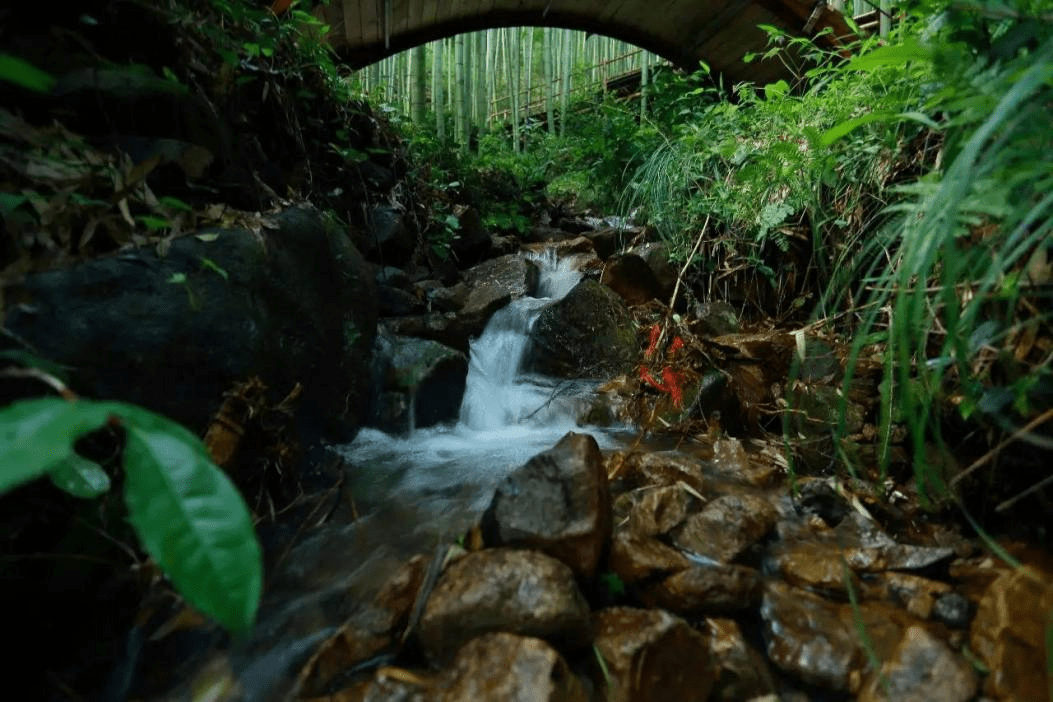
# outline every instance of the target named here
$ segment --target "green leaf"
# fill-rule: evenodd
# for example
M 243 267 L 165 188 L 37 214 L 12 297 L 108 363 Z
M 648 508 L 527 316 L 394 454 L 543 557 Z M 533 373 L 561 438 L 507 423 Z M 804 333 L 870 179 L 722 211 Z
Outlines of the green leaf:
M 108 402 L 128 423 L 124 460 L 126 476 L 125 499 L 132 524 L 146 550 L 155 559 L 187 601 L 232 631 L 245 631 L 253 624 L 262 589 L 262 568 L 260 547 L 255 535 L 251 514 L 237 489 L 211 460 L 203 443 L 185 428 L 136 406 Z
M 98 464 L 75 453 L 71 454 L 48 472 L 49 477 L 55 486 L 76 497 L 84 499 L 91 499 L 99 496 L 109 491 L 111 482 L 109 476 Z
M 0 80 L 4 80 L 37 92 L 49 92 L 57 81 L 53 76 L 22 59 L 8 54 L 0 54 Z
M 868 71 L 880 67 L 901 65 L 910 61 L 932 61 L 932 49 L 912 39 L 902 43 L 880 47 L 866 54 L 856 57 L 845 66 L 845 70 L 859 70 Z
M 164 196 L 158 199 L 161 205 L 168 208 L 183 211 L 192 211 L 192 207 L 184 201 L 178 198 L 171 196 Z M 199 237 L 205 235 L 199 235 Z
M 147 215 L 137 216 L 136 219 L 146 226 L 148 229 L 157 230 L 168 228 L 170 226 L 170 222 L 164 218 Z
M 820 137 L 819 142 L 821 146 L 828 147 L 859 127 L 869 123 L 878 122 L 894 122 L 906 120 L 916 121 L 931 129 L 938 130 L 941 126 L 926 114 L 914 111 L 900 113 L 884 112 L 874 112 L 851 119 L 836 125 L 828 130 Z
M 167 281 L 168 283 L 177 284 L 186 284 L 187 280 L 186 274 L 181 272 L 177 272 L 172 274 Z
M 219 237 L 219 233 L 206 233 L 195 235 L 195 238 L 201 241 L 206 243 L 210 243 L 216 241 Z
M 203 268 L 210 270 L 216 273 L 226 281 L 229 281 L 229 275 L 226 270 L 207 257 L 201 257 L 200 261 Z
M 102 426 L 109 416 L 108 410 L 102 405 L 85 401 L 69 401 L 59 398 L 47 397 L 15 402 L 0 410 L 0 494 L 37 477 L 54 468 L 73 455 L 73 444 L 81 436 Z

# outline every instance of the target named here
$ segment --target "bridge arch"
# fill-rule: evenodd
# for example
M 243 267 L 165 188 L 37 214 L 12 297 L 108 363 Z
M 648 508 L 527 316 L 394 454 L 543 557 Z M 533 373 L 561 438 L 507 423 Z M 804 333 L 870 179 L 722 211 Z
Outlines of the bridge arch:
M 806 0 L 335 0 L 319 8 L 316 13 L 331 29 L 326 39 L 344 61 L 358 68 L 419 44 L 464 32 L 507 26 L 545 26 L 582 30 L 627 41 L 691 70 L 702 60 L 732 83 L 745 80 L 761 84 L 786 77 L 788 69 L 778 60 L 744 63 L 745 54 L 762 52 L 767 46 L 767 34 L 757 26 L 764 24 L 778 27 L 794 35 L 814 35 L 826 27 L 834 28 L 833 37 L 847 37 L 851 32 L 839 13 L 827 7 L 826 2 Z

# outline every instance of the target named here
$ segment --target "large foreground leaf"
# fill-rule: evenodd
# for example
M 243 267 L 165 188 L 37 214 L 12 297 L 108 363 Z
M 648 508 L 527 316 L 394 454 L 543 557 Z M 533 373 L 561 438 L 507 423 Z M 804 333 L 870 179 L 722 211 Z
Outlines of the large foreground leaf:
M 109 412 L 105 405 L 86 401 L 69 401 L 54 397 L 19 401 L 0 409 L 0 494 L 20 484 L 40 476 L 75 456 L 73 449 L 74 442 L 81 436 L 100 427 L 106 422 Z
M 124 456 L 126 477 L 125 498 L 131 521 L 143 545 L 168 575 L 175 586 L 191 604 L 233 631 L 245 630 L 253 624 L 262 588 L 261 556 L 250 513 L 238 490 L 212 462 L 200 440 L 183 427 L 135 406 L 107 403 L 127 420 L 127 442 Z

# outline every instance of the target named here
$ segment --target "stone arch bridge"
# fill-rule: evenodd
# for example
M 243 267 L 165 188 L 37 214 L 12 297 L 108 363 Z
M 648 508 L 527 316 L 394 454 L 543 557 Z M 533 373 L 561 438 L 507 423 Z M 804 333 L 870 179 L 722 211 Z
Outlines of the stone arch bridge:
M 824 39 L 831 47 L 852 33 L 839 12 L 829 8 L 825 0 L 331 0 L 330 5 L 320 7 L 317 13 L 331 28 L 327 39 L 342 58 L 352 66 L 362 66 L 420 44 L 459 33 L 503 26 L 548 26 L 582 30 L 631 42 L 690 70 L 703 61 L 730 82 L 747 81 L 762 84 L 787 77 L 789 70 L 777 59 L 744 63 L 745 54 L 761 52 L 767 47 L 767 35 L 758 25 L 771 25 L 798 36 L 813 36 L 828 27 L 834 30 Z

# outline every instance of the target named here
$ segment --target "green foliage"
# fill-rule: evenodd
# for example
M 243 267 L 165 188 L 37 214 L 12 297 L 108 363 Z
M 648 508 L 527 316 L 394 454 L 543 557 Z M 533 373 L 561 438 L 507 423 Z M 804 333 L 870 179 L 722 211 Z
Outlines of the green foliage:
M 36 92 L 49 92 L 57 81 L 53 76 L 20 58 L 9 54 L 0 53 L 0 81 L 5 81 Z
M 985 420 L 1012 432 L 1018 423 L 1049 404 L 1051 375 L 1048 361 L 1032 368 L 1015 355 L 1010 340 L 1028 326 L 1050 324 L 1049 295 L 1031 275 L 1030 261 L 1049 253 L 1053 221 L 1053 163 L 1042 155 L 1053 149 L 1053 30 L 1047 22 L 1020 16 L 970 24 L 978 31 L 966 35 L 984 38 L 977 45 L 956 41 L 957 31 L 933 38 L 928 55 L 940 87 L 924 106 L 926 114 L 941 115 L 945 141 L 945 167 L 898 189 L 904 201 L 886 210 L 894 223 L 861 260 L 857 270 L 866 277 L 856 294 L 869 308 L 854 345 L 857 355 L 867 342 L 882 341 L 885 365 L 881 432 L 887 436 L 894 422 L 904 422 L 914 438 L 916 475 L 922 492 L 945 488 L 941 476 L 928 466 L 924 452 L 926 438 L 940 438 L 940 411 L 952 393 L 962 417 Z M 886 52 L 878 55 L 893 62 L 918 61 L 917 54 Z M 892 262 L 891 270 L 875 264 L 877 260 Z M 880 63 L 863 63 L 866 71 Z
M 41 398 L 16 402 L 0 410 L 0 493 L 46 474 L 56 486 L 80 498 L 93 498 L 109 490 L 110 477 L 102 467 L 79 455 L 73 446 L 80 437 L 103 427 L 123 427 L 126 439 L 123 456 L 125 500 L 132 524 L 143 545 L 190 603 L 232 631 L 244 631 L 252 625 L 262 589 L 261 556 L 250 512 L 235 487 L 212 462 L 204 445 L 198 438 L 179 425 L 139 407 L 123 403 Z

